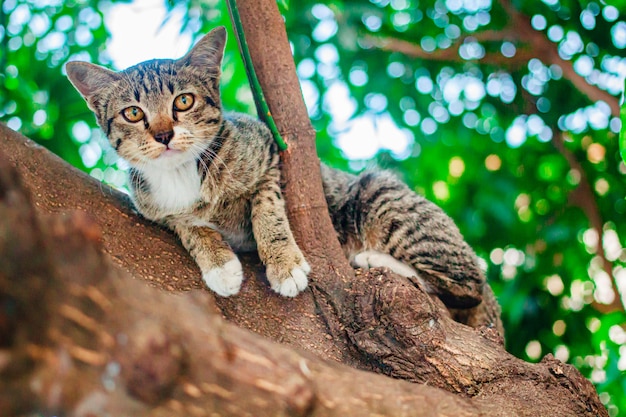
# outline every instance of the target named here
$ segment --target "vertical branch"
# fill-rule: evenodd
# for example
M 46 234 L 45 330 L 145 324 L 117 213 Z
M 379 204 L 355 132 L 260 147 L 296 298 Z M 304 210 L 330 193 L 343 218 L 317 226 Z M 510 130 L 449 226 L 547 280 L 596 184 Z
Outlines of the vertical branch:
M 302 95 L 301 90 L 282 17 L 274 0 L 238 0 L 235 5 L 241 18 L 242 28 L 245 32 L 250 55 L 261 87 L 264 91 L 269 108 L 278 128 L 289 148 L 281 154 L 284 188 L 288 214 L 297 241 L 317 270 L 315 276 L 318 280 L 329 271 L 335 270 L 340 274 L 348 276 L 354 275 L 344 256 L 329 216 L 322 186 L 319 160 L 316 153 L 315 136 Z
M 285 151 L 287 146 L 279 132 L 270 111 L 262 89 L 259 83 L 250 55 L 248 45 L 245 34 L 243 30 L 241 20 L 238 9 L 236 5 L 236 0 L 228 0 L 228 7 L 231 18 L 237 37 L 238 45 L 241 53 L 248 78 L 252 91 L 259 116 L 269 127 L 280 150 Z
M 241 19 L 241 29 L 245 34 L 252 63 L 277 127 L 288 147 L 281 155 L 283 188 L 288 216 L 295 238 L 312 267 L 310 286 L 315 303 L 328 328 L 329 333 L 337 340 L 345 339 L 345 330 L 340 322 L 347 296 L 346 283 L 354 278 L 354 272 L 343 253 L 330 218 L 322 186 L 320 165 L 316 150 L 315 136 L 302 95 L 283 19 L 274 0 L 237 0 L 234 5 Z

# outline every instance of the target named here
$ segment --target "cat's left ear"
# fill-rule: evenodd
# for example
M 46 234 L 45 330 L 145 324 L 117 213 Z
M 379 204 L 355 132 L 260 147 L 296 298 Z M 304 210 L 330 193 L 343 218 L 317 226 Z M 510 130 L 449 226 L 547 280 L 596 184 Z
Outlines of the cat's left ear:
M 202 68 L 205 71 L 214 72 L 219 75 L 221 71 L 221 66 L 226 40 L 226 30 L 222 25 L 212 30 L 199 41 L 196 44 L 185 56 L 178 60 L 179 63 L 186 66 L 194 66 Z

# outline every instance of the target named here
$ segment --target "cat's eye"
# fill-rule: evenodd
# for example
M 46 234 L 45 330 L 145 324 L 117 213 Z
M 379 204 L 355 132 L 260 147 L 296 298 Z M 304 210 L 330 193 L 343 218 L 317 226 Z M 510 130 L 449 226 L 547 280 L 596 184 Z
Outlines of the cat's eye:
M 189 93 L 185 93 L 177 96 L 174 101 L 174 110 L 180 112 L 188 110 L 193 106 L 194 102 L 194 96 Z
M 131 106 L 122 110 L 121 114 L 128 122 L 135 123 L 141 121 L 145 116 L 143 111 L 139 107 L 135 106 Z

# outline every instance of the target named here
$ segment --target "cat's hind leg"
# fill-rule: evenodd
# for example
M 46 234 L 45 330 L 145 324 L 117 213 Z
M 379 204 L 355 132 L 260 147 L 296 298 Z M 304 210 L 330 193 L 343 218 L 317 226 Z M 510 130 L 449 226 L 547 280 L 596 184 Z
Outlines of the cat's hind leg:
M 428 283 L 427 290 L 436 294 L 448 307 L 461 308 L 473 307 L 481 302 L 485 277 L 472 250 L 464 240 L 460 232 L 452 220 L 438 206 L 412 191 L 395 177 L 384 172 L 363 174 L 354 181 L 354 198 L 347 203 L 352 204 L 353 219 L 355 234 L 366 249 L 373 249 L 391 256 L 405 265 L 409 265 L 418 272 L 422 282 Z
M 415 270 L 415 269 L 405 264 L 388 254 L 374 250 L 365 250 L 354 255 L 351 260 L 352 267 L 357 267 L 365 269 L 381 267 L 389 268 L 392 272 L 406 277 L 419 276 Z
M 365 269 L 384 267 L 399 275 L 407 277 L 416 277 L 428 292 L 433 292 L 429 284 L 421 278 L 415 269 L 386 253 L 375 250 L 364 250 L 351 257 L 350 262 L 353 267 Z

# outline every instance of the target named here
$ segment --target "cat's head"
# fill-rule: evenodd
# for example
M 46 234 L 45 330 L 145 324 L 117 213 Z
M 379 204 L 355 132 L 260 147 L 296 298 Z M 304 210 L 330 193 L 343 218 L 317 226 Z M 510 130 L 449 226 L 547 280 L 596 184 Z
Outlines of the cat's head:
M 183 57 L 177 60 L 159 59 L 143 62 L 120 72 L 115 72 L 96 65 L 84 62 L 69 62 L 66 66 L 67 76 L 96 115 L 98 123 L 121 158 L 125 159 L 130 165 L 140 170 L 149 168 L 168 169 L 196 159 L 213 140 L 222 140 L 217 137 L 222 124 L 222 115 L 219 91 L 219 80 L 226 35 L 224 27 L 218 27 L 206 35 Z

